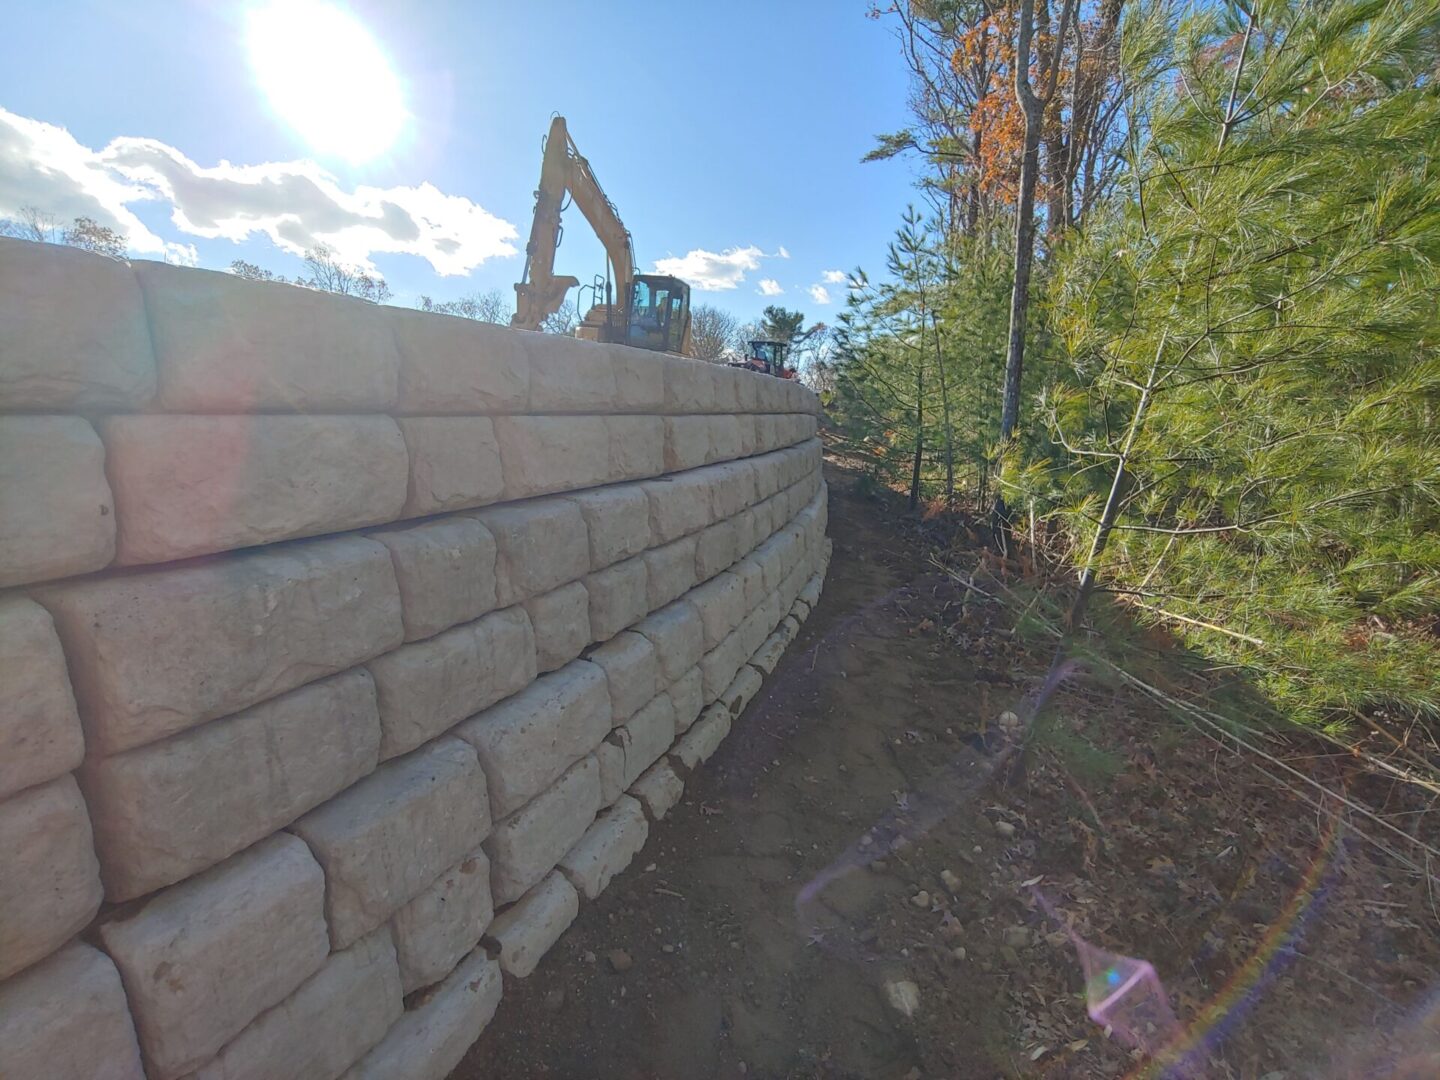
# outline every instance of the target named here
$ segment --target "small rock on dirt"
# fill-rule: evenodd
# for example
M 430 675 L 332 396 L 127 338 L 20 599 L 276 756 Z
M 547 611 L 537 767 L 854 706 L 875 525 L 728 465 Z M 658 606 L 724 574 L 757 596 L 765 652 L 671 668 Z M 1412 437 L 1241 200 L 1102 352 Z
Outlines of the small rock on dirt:
M 940 873 L 941 880 L 945 887 L 953 893 L 959 892 L 962 884 L 960 878 L 949 869 L 943 869 Z
M 1009 822 L 997 820 L 994 824 L 994 829 L 997 835 L 1003 838 L 1012 838 L 1016 832 L 1015 826 Z
M 1003 936 L 1004 944 L 1018 950 L 1026 947 L 1031 943 L 1031 931 L 1025 926 L 1013 926 L 1005 929 Z
M 920 993 L 917 984 L 908 980 L 897 980 L 886 983 L 884 988 L 887 1001 L 890 1005 L 907 1017 L 912 1017 L 919 1007 L 920 1003 Z
M 617 972 L 623 972 L 629 969 L 633 966 L 633 960 L 628 952 L 622 949 L 616 949 L 610 951 L 608 955 L 609 962 L 613 970 Z
M 930 894 L 925 890 L 921 890 L 911 897 L 911 903 L 918 908 L 925 909 L 929 907 L 931 902 Z

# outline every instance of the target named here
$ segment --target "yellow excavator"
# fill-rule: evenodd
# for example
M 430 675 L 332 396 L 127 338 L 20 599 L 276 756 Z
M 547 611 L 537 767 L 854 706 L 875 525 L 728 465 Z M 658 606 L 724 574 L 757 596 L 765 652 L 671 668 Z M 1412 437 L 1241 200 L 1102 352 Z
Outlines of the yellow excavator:
M 632 237 L 569 134 L 564 117 L 554 116 L 544 147 L 541 176 L 522 280 L 516 284 L 517 303 L 511 326 L 538 331 L 546 318 L 560 309 L 569 290 L 580 285 L 577 277 L 554 274 L 555 258 L 562 232 L 561 216 L 567 194 L 589 222 L 607 253 L 607 277 L 595 283 L 595 301 L 576 331 L 577 337 L 687 355 L 690 350 L 690 297 L 688 284 L 668 275 L 637 274 Z M 619 297 L 612 294 L 612 279 Z

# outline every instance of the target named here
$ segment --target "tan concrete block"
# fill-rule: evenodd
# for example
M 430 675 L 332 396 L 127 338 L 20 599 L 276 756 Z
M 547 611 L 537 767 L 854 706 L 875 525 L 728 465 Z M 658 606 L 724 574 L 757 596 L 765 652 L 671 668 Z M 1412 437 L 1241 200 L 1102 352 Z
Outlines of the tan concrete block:
M 370 533 L 368 537 L 382 544 L 389 550 L 401 597 L 406 641 L 425 639 L 458 624 L 473 620 L 496 607 L 495 540 L 479 521 L 466 517 L 454 517 L 407 527 L 395 527 Z
M 732 517 L 759 501 L 756 478 L 758 470 L 749 462 L 725 462 L 705 470 L 711 481 L 712 505 L 712 521 L 718 521 Z
M 83 737 L 63 653 L 50 616 L 42 607 L 22 596 L 0 598 L 0 799 L 73 770 L 84 755 Z
M 738 718 L 762 687 L 762 677 L 759 671 L 745 664 L 740 670 L 720 698 L 719 703 L 725 706 L 734 717 Z
M 87 945 L 74 942 L 0 986 L 0 1076 L 22 1080 L 146 1080 L 120 976 L 108 957 Z
M 90 752 L 106 754 L 138 746 L 243 708 L 323 676 L 343 670 L 397 645 L 403 636 L 399 594 L 388 552 L 379 544 L 356 537 L 324 539 L 191 565 L 52 586 L 36 593 L 53 616 L 64 645 Z
M 644 557 L 647 570 L 647 584 L 648 606 L 653 610 L 660 608 L 686 594 L 696 583 L 696 537 L 688 536 L 645 552 Z
M 690 729 L 675 745 L 670 752 L 670 758 L 688 771 L 692 771 L 709 758 L 728 735 L 732 724 L 732 714 L 723 704 L 715 703 L 708 707 Z
M 751 651 L 746 649 L 738 630 L 728 635 L 719 645 L 707 652 L 701 661 L 704 700 L 708 703 L 721 698 L 737 675 L 745 665 Z
M 215 864 L 282 827 L 375 769 L 381 731 L 372 678 L 363 668 L 314 682 L 230 717 L 211 722 L 167 740 L 108 757 L 89 759 L 79 776 L 95 823 L 95 844 L 109 901 L 125 901 L 181 880 Z
M 759 400 L 760 382 L 765 376 L 742 369 L 732 369 L 736 372 L 737 380 L 736 393 L 737 411 L 744 413 L 752 413 L 758 409 Z
M 0 409 L 78 411 L 140 407 L 147 403 L 155 391 L 155 367 L 143 301 L 133 270 L 124 262 L 67 247 L 5 238 L 0 239 Z
M 421 996 L 387 1032 L 381 1042 L 344 1075 L 343 1080 L 445 1080 L 490 1021 L 501 998 L 502 978 L 499 966 L 477 948 L 441 984 Z
M 321 1080 L 338 1076 L 382 1039 L 384 1032 L 403 1014 L 402 993 L 395 951 L 388 928 L 381 928 L 347 949 L 331 955 L 321 968 L 289 997 L 262 1014 L 226 1046 L 215 1059 L 192 1074 L 194 1080 Z
M 698 580 L 705 581 L 731 566 L 741 554 L 737 527 L 733 519 L 716 523 L 701 532 L 697 537 L 696 562 L 696 575 Z
M 62 416 L 0 416 L 0 587 L 82 573 L 108 566 L 115 553 L 115 521 L 111 491 L 105 475 L 105 452 L 99 438 L 84 418 Z
M 493 819 L 500 820 L 547 788 L 572 765 L 594 749 L 611 730 L 611 707 L 604 671 L 588 661 L 576 661 L 551 674 L 541 676 L 523 690 L 460 725 L 454 733 L 473 745 L 486 775 Z
M 531 372 L 529 411 L 539 413 L 641 413 L 659 411 L 664 399 L 663 376 L 652 354 L 620 346 L 589 342 L 551 335 L 528 339 Z
M 87 925 L 98 909 L 101 892 L 87 809 L 72 775 L 66 775 L 31 788 L 0 803 L 0 857 L 5 861 L 0 876 L 0 980 L 8 977 L 53 952 Z
M 399 360 L 394 336 L 385 322 L 385 309 L 359 300 L 285 284 L 251 282 L 229 274 L 142 261 L 133 263 L 144 293 L 158 365 L 160 405 L 170 412 L 323 411 L 381 411 L 396 404 Z
M 395 421 L 385 416 L 256 416 L 130 415 L 107 418 L 100 425 L 118 518 L 117 562 L 122 565 L 155 563 L 348 529 L 395 519 L 405 502 L 406 450 Z
M 415 415 L 472 414 L 524 410 L 529 396 L 529 365 L 522 332 L 461 317 L 384 306 L 380 314 L 393 330 L 399 354 L 399 413 Z
M 613 734 L 596 748 L 594 754 L 599 772 L 602 806 L 610 806 L 620 797 L 624 790 L 624 773 L 625 753 L 618 736 Z
M 484 846 L 492 865 L 492 891 L 496 904 L 507 904 L 517 899 L 542 879 L 585 832 L 601 805 L 601 795 L 598 764 L 593 757 L 587 757 L 572 767 L 554 784 L 496 826 Z
M 590 568 L 589 542 L 584 519 L 575 503 L 565 499 L 546 499 L 512 506 L 496 507 L 478 512 L 475 516 L 488 528 L 497 543 L 497 590 L 499 603 L 506 607 L 584 577 Z
M 664 421 L 659 416 L 616 416 L 603 418 L 609 441 L 609 482 L 630 481 L 661 475 L 666 470 Z
M 758 562 L 752 554 L 739 560 L 729 569 L 730 573 L 740 580 L 744 605 L 747 610 L 753 610 L 761 605 L 768 594 L 765 588 L 763 570 Z
M 670 413 L 702 413 L 712 411 L 715 403 L 715 383 L 710 365 L 703 361 L 666 356 L 660 357 L 664 395 L 664 411 Z
M 278 833 L 204 873 L 160 893 L 134 911 L 122 910 L 98 927 L 99 939 L 120 970 L 151 1080 L 172 1080 L 201 1066 L 263 1011 L 284 999 L 321 967 L 329 950 L 323 913 L 324 881 L 320 868 L 297 837 Z
M 393 917 L 392 926 L 403 991 L 408 994 L 441 981 L 478 942 L 493 918 L 489 861 L 483 850 L 477 849 L 443 874 L 425 890 L 398 910 Z
M 640 804 L 628 796 L 621 796 L 614 806 L 602 811 L 585 835 L 562 859 L 558 868 L 575 888 L 588 899 L 594 900 L 603 892 L 615 875 L 625 869 L 644 845 L 648 837 L 648 825 Z
M 713 477 L 707 468 L 672 475 L 640 484 L 647 497 L 650 527 L 651 545 L 658 546 L 703 529 L 715 520 L 712 510 L 713 494 Z
M 587 586 L 581 582 L 573 582 L 544 594 L 525 600 L 524 606 L 534 629 L 538 672 L 554 671 L 576 658 L 593 639 L 590 617 L 591 602 Z
M 736 417 L 737 423 L 737 429 L 740 442 L 740 450 L 742 457 L 756 454 L 759 450 L 755 418 L 749 415 L 741 415 Z
M 665 687 L 654 646 L 641 635 L 627 631 L 617 635 L 608 642 L 591 651 L 587 658 L 605 671 L 612 708 L 613 723 L 617 725 L 624 722 Z
M 524 978 L 533 972 L 543 956 L 555 943 L 578 915 L 579 902 L 576 890 L 559 872 L 553 872 L 510 907 L 497 916 L 491 926 L 487 936 L 498 947 L 500 964 L 505 973 L 517 978 Z
M 698 609 L 686 599 L 672 602 L 635 625 L 634 630 L 649 640 L 655 648 L 663 680 L 670 683 L 680 678 L 697 663 L 704 651 L 704 626 Z
M 675 738 L 676 726 L 673 704 L 667 693 L 661 693 L 636 712 L 617 732 L 620 744 L 625 753 L 624 786 L 629 787 L 647 769 L 667 751 Z
M 602 416 L 496 416 L 493 422 L 499 446 L 505 481 L 505 499 L 512 500 L 603 485 L 622 478 L 613 475 L 611 461 L 611 430 Z
M 648 578 L 644 559 L 633 557 L 589 575 L 585 580 L 585 588 L 589 598 L 589 638 L 586 642 L 607 640 L 644 617 L 648 611 Z
M 713 364 L 712 369 L 713 396 L 715 412 L 733 414 L 739 410 L 740 391 L 739 386 L 740 371 L 721 364 Z
M 727 462 L 741 455 L 742 450 L 740 426 L 737 417 L 730 415 L 709 417 L 709 449 L 707 453 L 707 462 Z
M 462 720 L 528 685 L 537 673 L 535 637 L 525 610 L 514 607 L 491 613 L 474 622 L 460 625 L 426 640 L 405 645 L 371 661 L 368 666 L 377 686 L 381 727 L 380 760 L 386 760 L 413 749 L 443 733 Z
M 651 545 L 648 500 L 640 484 L 627 484 L 567 495 L 566 499 L 578 507 L 586 526 L 590 548 L 590 569 L 598 570 L 643 552 Z
M 409 457 L 408 491 L 401 516 L 413 517 L 480 506 L 499 500 L 504 488 L 499 448 L 490 417 L 481 416 L 402 417 L 398 422 Z
M 431 884 L 443 872 L 473 850 L 491 827 L 485 779 L 471 746 L 450 736 L 404 757 L 381 765 L 373 774 L 294 823 L 290 830 L 305 840 L 326 874 L 325 906 L 332 946 L 340 950 L 375 928 Z
M 744 582 L 736 574 L 722 573 L 691 590 L 685 598 L 699 614 L 703 629 L 703 642 L 705 650 L 713 650 L 740 625 L 749 609 L 746 604 Z
M 688 729 L 702 710 L 704 703 L 702 671 L 698 662 L 681 677 L 670 685 L 668 693 L 674 710 L 677 734 Z
M 664 433 L 664 464 L 666 473 L 698 468 L 706 464 L 709 459 L 711 442 L 709 418 L 702 416 L 666 416 L 663 421 Z
M 823 584 L 823 574 L 817 573 L 809 578 L 798 594 L 798 598 L 813 608 L 819 601 Z
M 760 649 L 753 654 L 749 663 L 767 674 L 773 673 L 781 657 L 793 638 L 793 632 L 783 621 L 765 640 Z
M 630 792 L 643 806 L 648 817 L 653 820 L 660 820 L 683 796 L 684 783 L 668 762 L 663 760 L 653 766 L 631 787 Z

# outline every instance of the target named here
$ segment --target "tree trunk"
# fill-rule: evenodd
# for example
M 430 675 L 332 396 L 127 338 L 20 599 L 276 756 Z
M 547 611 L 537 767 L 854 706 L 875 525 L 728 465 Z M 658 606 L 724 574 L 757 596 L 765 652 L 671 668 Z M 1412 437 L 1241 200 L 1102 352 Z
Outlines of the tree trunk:
M 919 500 L 923 446 L 923 392 L 924 388 L 923 375 L 923 353 L 922 351 L 917 367 L 916 424 L 915 446 L 908 508 L 913 511 L 917 508 Z

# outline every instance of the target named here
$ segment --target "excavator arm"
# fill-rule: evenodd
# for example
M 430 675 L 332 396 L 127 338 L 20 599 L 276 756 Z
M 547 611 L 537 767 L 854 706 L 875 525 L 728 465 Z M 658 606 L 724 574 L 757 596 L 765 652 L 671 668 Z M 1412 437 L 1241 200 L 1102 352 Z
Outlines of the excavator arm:
M 526 250 L 525 270 L 521 282 L 516 284 L 517 306 L 510 325 L 522 329 L 539 330 L 544 319 L 560 309 L 569 290 L 578 284 L 576 277 L 554 274 L 555 257 L 560 238 L 561 211 L 567 193 L 588 221 L 604 247 L 613 269 L 617 303 L 625 304 L 623 292 L 634 276 L 635 260 L 631 236 L 599 184 L 587 160 L 579 152 L 569 134 L 563 117 L 553 118 L 545 146 L 533 224 Z

